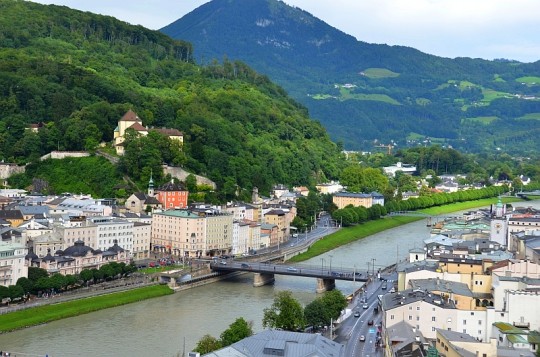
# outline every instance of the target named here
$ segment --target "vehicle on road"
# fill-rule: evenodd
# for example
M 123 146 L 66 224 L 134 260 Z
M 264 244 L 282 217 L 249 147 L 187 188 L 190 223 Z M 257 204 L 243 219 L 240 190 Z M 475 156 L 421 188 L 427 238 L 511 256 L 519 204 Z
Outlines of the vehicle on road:
M 374 320 L 372 319 L 368 321 L 368 325 L 370 326 L 374 324 Z
M 358 318 L 359 316 L 360 318 L 360 311 L 359 313 L 358 311 L 354 313 L 354 317 Z
M 250 265 L 245 263 L 242 263 L 241 266 L 243 268 L 250 268 Z
M 288 266 L 287 271 L 291 271 L 296 272 L 297 270 L 297 268 L 293 267 L 289 267 Z
M 381 289 L 384 290 L 388 289 L 387 288 L 387 284 L 385 281 L 382 285 Z
M 332 276 L 341 277 L 342 274 L 338 272 L 331 272 L 331 274 Z
M 368 309 L 368 307 L 369 307 L 367 303 L 364 303 L 363 305 L 363 309 Z
M 361 335 L 359 339 L 360 342 L 364 342 L 365 340 L 365 336 L 363 335 Z
M 223 260 L 219 262 L 221 263 L 219 264 L 223 265 L 227 265 L 227 262 L 224 260 Z
M 295 238 L 298 237 L 298 233 L 297 235 L 296 233 L 291 236 Z
M 395 289 L 393 286 L 390 290 L 390 293 L 395 293 Z

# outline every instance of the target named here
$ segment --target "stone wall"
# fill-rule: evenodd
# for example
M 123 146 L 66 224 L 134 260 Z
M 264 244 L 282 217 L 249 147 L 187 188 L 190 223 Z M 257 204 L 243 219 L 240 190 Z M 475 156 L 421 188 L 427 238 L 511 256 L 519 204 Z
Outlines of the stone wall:
M 0 179 L 4 180 L 5 179 L 9 178 L 11 175 L 19 173 L 24 173 L 25 171 L 25 166 L 18 166 L 17 164 L 11 163 L 0 163 Z
M 43 161 L 50 158 L 53 159 L 62 159 L 70 157 L 87 157 L 91 155 L 87 152 L 83 151 L 52 151 L 52 152 L 41 157 L 41 161 Z
M 163 171 L 164 175 L 170 174 L 172 177 L 176 178 L 181 181 L 185 182 L 187 176 L 191 174 L 191 173 L 186 171 L 179 167 L 173 167 L 165 165 L 163 165 Z M 216 188 L 216 184 L 211 180 L 205 177 L 193 174 L 196 178 L 198 186 L 199 185 L 204 184 L 209 185 L 213 188 L 215 189 Z

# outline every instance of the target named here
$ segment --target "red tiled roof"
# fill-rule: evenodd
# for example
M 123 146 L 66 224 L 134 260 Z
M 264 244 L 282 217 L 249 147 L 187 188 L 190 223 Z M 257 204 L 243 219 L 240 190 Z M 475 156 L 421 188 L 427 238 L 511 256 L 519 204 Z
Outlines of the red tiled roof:
M 130 109 L 131 110 L 128 110 L 120 120 L 121 121 L 141 121 L 137 114 Z
M 166 136 L 172 137 L 170 136 L 183 136 L 183 133 L 180 131 L 176 129 L 170 128 L 163 128 L 159 129 L 152 129 L 154 130 Z
M 146 132 L 147 130 L 148 129 L 139 123 L 137 122 L 127 128 L 129 129 L 133 129 L 138 132 Z

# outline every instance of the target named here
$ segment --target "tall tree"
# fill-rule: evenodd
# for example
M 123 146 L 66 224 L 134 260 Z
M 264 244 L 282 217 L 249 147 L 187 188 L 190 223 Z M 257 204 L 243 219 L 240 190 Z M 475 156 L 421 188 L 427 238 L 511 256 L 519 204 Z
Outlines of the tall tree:
M 197 346 L 194 350 L 195 352 L 199 352 L 201 354 L 206 354 L 212 352 L 221 348 L 221 344 L 219 340 L 212 336 L 208 334 L 206 334 L 197 342 Z
M 252 325 L 249 321 L 248 323 L 244 318 L 238 318 L 229 326 L 230 327 L 221 333 L 220 337 L 221 341 L 221 345 L 224 347 L 228 346 L 243 339 L 252 335 L 253 334 Z
M 305 321 L 301 304 L 293 297 L 291 291 L 281 291 L 276 294 L 272 307 L 264 309 L 263 327 L 280 328 L 289 331 L 296 331 L 305 327 Z

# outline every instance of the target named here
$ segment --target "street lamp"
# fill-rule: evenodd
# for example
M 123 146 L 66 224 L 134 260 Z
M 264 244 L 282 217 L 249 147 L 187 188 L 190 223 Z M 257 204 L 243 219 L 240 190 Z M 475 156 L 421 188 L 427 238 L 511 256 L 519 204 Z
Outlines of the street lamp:
M 371 259 L 373 263 L 372 268 L 373 272 L 373 276 L 374 276 L 375 268 L 375 263 L 376 259 L 374 258 Z
M 330 260 L 329 264 L 329 268 L 330 272 L 332 271 L 332 267 L 331 262 L 332 264 L 332 259 L 333 255 L 329 255 Z
M 325 259 L 324 258 L 320 258 L 321 260 L 321 274 L 323 274 L 324 268 L 324 263 Z

